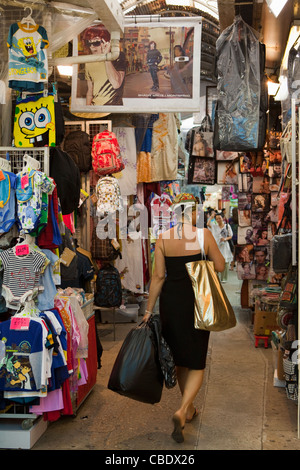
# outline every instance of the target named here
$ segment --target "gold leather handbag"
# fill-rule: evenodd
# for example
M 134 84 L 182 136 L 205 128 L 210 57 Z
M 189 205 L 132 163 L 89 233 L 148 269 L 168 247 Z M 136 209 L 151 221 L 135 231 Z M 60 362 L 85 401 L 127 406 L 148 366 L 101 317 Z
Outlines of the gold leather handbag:
M 185 264 L 188 273 L 191 280 L 195 298 L 194 321 L 194 327 L 197 329 L 212 331 L 222 331 L 236 326 L 236 320 L 234 312 L 215 270 L 213 261 L 202 260 L 190 262 Z M 205 258 L 203 229 L 197 229 L 197 235 L 201 250 Z
M 237 324 L 234 312 L 216 272 L 212 261 L 205 260 L 189 262 L 185 265 L 192 283 L 195 298 L 194 319 L 194 327 L 197 329 L 212 331 L 222 331 L 233 327 Z

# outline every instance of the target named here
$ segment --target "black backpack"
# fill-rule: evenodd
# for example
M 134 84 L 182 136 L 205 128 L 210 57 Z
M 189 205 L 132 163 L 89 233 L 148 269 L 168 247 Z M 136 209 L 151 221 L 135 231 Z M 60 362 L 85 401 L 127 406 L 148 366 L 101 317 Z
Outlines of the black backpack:
M 80 170 L 69 155 L 58 147 L 50 147 L 50 175 L 54 180 L 57 186 L 57 191 L 63 215 L 69 214 L 78 208 L 80 197 L 81 184 L 80 177 Z
M 79 130 L 74 131 L 66 135 L 63 147 L 65 151 L 69 154 L 76 164 L 81 172 L 88 172 L 92 168 L 91 161 L 91 146 L 89 136 L 86 132 Z
M 96 291 L 95 295 L 94 300 L 95 305 L 102 307 L 119 307 L 122 302 L 122 291 L 120 275 L 118 271 L 114 266 L 110 265 L 104 265 L 99 271 L 97 275 L 96 282 Z

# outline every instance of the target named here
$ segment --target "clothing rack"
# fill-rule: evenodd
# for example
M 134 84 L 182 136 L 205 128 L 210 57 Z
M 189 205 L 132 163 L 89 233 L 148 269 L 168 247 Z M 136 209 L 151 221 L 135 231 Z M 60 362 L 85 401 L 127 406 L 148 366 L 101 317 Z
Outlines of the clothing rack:
M 28 411 L 28 406 L 24 405 L 19 405 L 13 404 L 7 409 L 0 412 L 0 436 L 1 448 L 17 448 L 30 449 L 39 438 L 46 431 L 48 423 L 44 421 L 42 417 Z M 5 147 L 0 147 L 0 169 L 17 173 L 23 170 L 26 166 L 32 169 L 40 169 L 49 176 L 49 148 L 45 147 L 39 148 L 27 148 Z
M 40 171 L 44 172 L 45 174 L 49 176 L 50 170 L 49 161 L 50 151 L 49 147 L 31 148 L 4 147 L 0 147 L 0 168 L 5 170 L 4 166 L 7 164 L 3 162 L 9 162 L 10 168 L 8 171 L 15 173 L 17 173 L 24 170 L 24 163 L 28 162 L 27 163 L 30 168 L 34 169 L 38 169 L 37 166 L 39 166 Z

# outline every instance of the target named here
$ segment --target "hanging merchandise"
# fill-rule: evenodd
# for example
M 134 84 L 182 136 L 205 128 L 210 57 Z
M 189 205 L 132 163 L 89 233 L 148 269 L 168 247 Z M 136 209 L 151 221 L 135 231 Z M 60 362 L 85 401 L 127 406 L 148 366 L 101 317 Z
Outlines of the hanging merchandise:
M 185 148 L 191 156 L 198 157 L 205 157 L 214 158 L 213 139 L 213 128 L 209 114 L 203 118 L 201 125 L 194 127 L 188 131 L 187 136 L 186 134 Z
M 9 32 L 7 40 L 7 45 L 9 49 L 9 60 L 8 64 L 9 72 L 9 79 L 8 86 L 16 90 L 32 92 L 38 92 L 43 90 L 48 78 L 48 62 L 46 50 L 49 44 L 47 33 L 44 27 L 35 24 L 32 18 L 24 18 L 21 22 L 15 23 L 10 26 Z
M 97 235 L 97 228 L 95 225 L 92 232 L 91 249 L 91 253 L 93 258 L 97 260 L 112 261 L 116 259 L 120 254 L 120 250 L 114 247 L 112 241 L 108 236 L 104 238 L 99 238 Z
M 185 147 L 189 152 L 188 180 L 188 184 L 197 184 L 214 185 L 216 181 L 216 169 L 215 156 L 213 146 L 213 131 L 211 121 L 209 116 L 205 116 L 200 126 L 190 129 L 187 134 L 186 138 Z
M 65 138 L 63 144 L 63 148 L 66 153 L 72 158 L 78 167 L 80 171 L 85 173 L 92 169 L 91 160 L 91 147 L 90 143 L 89 136 L 86 132 L 80 130 L 76 130 L 68 133 Z
M 96 282 L 95 305 L 102 307 L 119 307 L 122 303 L 122 289 L 121 284 L 120 275 L 117 269 L 113 266 L 109 264 L 105 264 L 98 272 Z
M 104 175 L 108 175 L 122 171 L 125 167 L 120 154 L 120 149 L 118 141 L 115 134 L 112 132 L 107 130 L 102 132 L 95 135 L 93 139 L 92 148 L 92 166 L 95 173 L 99 176 Z
M 0 169 L 0 234 L 9 231 L 16 222 L 16 201 L 15 197 L 16 191 L 16 174 L 6 171 Z
M 97 214 L 99 217 L 105 213 L 114 213 L 114 212 L 122 209 L 122 202 L 120 189 L 118 181 L 115 177 L 106 176 L 98 180 L 95 191 L 97 199 Z
M 50 149 L 50 175 L 55 181 L 57 188 L 57 192 L 61 207 L 62 213 L 64 215 L 70 214 L 78 208 L 80 199 L 81 182 L 80 181 L 80 173 L 79 169 L 70 156 L 60 148 L 56 147 Z
M 27 148 L 34 147 L 54 147 L 56 144 L 55 117 L 54 96 L 50 94 L 48 96 L 44 96 L 41 92 L 36 95 L 29 95 L 24 99 L 18 98 L 16 103 L 13 134 L 15 147 L 23 147 Z
M 119 184 L 121 193 L 122 196 L 126 196 L 135 195 L 137 192 L 137 155 L 136 151 L 135 130 L 133 127 L 114 127 L 113 130 L 115 133 L 119 143 L 120 147 L 120 153 L 123 162 L 125 166 L 123 171 L 118 173 L 115 175 L 118 179 Z
M 215 117 L 214 140 L 214 149 L 233 151 L 243 151 L 260 149 L 264 146 L 266 133 L 266 115 L 268 104 L 267 86 L 264 74 L 265 56 L 265 47 L 258 40 L 252 28 L 238 15 L 231 26 L 225 29 L 216 42 L 216 51 L 217 59 L 216 66 L 218 98 Z
M 169 180 L 177 180 L 178 162 L 178 133 L 180 130 L 180 121 L 177 113 L 160 113 L 158 119 L 153 124 L 152 142 L 151 151 L 151 181 L 153 182 Z
M 54 187 L 54 183 L 52 179 L 46 176 L 46 174 L 37 170 L 32 170 L 28 167 L 26 167 L 16 175 L 16 192 L 17 206 L 18 224 L 20 229 L 28 233 L 39 228 L 38 233 L 47 225 L 48 211 L 48 194 L 52 193 Z

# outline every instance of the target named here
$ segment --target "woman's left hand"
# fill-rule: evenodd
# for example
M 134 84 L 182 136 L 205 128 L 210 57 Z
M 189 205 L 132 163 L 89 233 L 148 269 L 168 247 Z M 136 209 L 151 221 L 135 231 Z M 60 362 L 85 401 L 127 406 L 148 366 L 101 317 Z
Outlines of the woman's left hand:
M 150 313 L 146 313 L 143 317 L 142 321 L 146 323 L 149 319 L 151 316 L 151 314 Z

